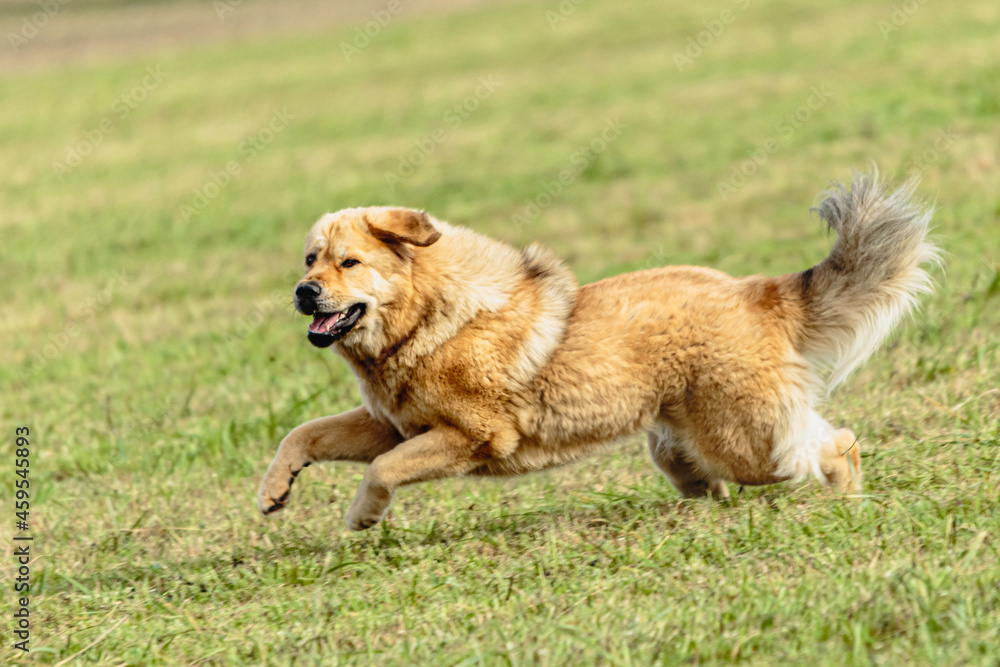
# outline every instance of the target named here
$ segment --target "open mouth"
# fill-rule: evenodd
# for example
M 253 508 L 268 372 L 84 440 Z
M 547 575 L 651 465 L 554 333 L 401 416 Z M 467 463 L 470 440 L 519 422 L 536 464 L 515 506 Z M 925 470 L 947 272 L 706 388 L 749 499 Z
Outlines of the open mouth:
M 326 348 L 343 337 L 353 329 L 366 310 L 365 304 L 357 303 L 344 310 L 331 313 L 315 313 L 313 321 L 309 326 L 308 333 L 308 339 L 315 347 Z

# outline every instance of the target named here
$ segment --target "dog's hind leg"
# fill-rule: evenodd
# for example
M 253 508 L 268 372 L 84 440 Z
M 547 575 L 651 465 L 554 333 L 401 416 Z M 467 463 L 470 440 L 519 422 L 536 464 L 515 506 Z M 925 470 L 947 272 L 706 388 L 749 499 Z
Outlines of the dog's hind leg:
M 713 478 L 700 470 L 696 464 L 692 462 L 672 431 L 667 427 L 662 425 L 648 433 L 649 450 L 652 459 L 682 496 L 689 498 L 711 495 L 716 498 L 725 499 L 730 497 L 726 483 L 721 479 Z
M 364 406 L 338 415 L 321 418 L 303 424 L 291 431 L 283 440 L 261 483 L 258 495 L 258 506 L 261 512 L 266 515 L 281 509 L 287 504 L 292 483 L 303 468 L 314 462 L 338 460 L 369 463 L 402 441 L 402 437 L 392 429 L 374 419 Z

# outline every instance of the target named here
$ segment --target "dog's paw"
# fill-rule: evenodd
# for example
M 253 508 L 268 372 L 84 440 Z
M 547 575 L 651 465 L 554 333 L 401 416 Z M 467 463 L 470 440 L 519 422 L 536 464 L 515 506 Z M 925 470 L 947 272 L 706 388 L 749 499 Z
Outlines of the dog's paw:
M 363 483 L 349 509 L 346 516 L 346 521 L 348 528 L 354 531 L 359 531 L 368 529 L 382 521 L 388 511 L 392 498 L 392 494 L 384 489 L 373 492 L 369 489 L 368 485 Z
M 857 438 L 853 432 L 847 429 L 840 429 L 838 432 L 838 446 L 843 451 L 848 463 L 849 469 L 849 478 L 846 490 L 850 492 L 861 491 L 862 473 L 860 455 L 860 449 Z
M 357 531 L 361 531 L 369 529 L 379 523 L 381 519 L 376 517 L 355 518 L 348 516 L 347 521 L 347 525 L 350 530 Z
M 385 510 L 379 511 L 357 509 L 353 503 L 346 516 L 346 523 L 349 529 L 355 531 L 362 531 L 370 528 L 381 522 L 386 512 Z
M 720 479 L 711 481 L 708 484 L 708 492 L 715 500 L 729 500 L 731 497 L 726 482 Z
M 841 492 L 853 493 L 861 490 L 862 476 L 860 454 L 860 450 L 857 439 L 852 431 L 845 429 L 840 429 L 835 432 L 833 441 L 824 446 L 820 453 L 820 469 L 825 476 L 827 484 L 834 489 Z
M 258 495 L 258 508 L 265 516 L 283 509 L 290 498 L 291 487 L 301 470 L 291 470 L 286 474 L 282 474 L 280 471 L 270 468 L 261 484 Z M 310 463 L 305 463 L 302 467 L 307 467 Z

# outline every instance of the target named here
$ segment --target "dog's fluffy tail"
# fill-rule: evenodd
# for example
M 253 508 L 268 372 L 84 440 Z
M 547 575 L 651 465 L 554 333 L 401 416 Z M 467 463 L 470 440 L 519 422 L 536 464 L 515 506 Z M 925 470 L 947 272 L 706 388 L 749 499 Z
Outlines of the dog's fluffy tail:
M 876 174 L 856 174 L 849 189 L 840 182 L 824 193 L 824 199 L 814 210 L 838 236 L 830 255 L 818 265 L 797 275 L 805 317 L 797 346 L 814 370 L 830 369 L 828 389 L 833 389 L 872 354 L 898 321 L 914 308 L 917 294 L 931 292 L 932 280 L 922 265 L 939 262 L 939 251 L 927 238 L 933 209 L 913 201 L 917 181 L 912 180 L 891 193 Z

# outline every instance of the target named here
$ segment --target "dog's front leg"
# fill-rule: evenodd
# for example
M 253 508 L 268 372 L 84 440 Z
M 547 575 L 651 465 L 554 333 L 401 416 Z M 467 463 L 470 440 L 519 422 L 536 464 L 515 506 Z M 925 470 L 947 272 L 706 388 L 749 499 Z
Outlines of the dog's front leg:
M 258 495 L 258 508 L 266 515 L 281 509 L 287 504 L 292 483 L 301 470 L 313 462 L 339 460 L 369 463 L 402 441 L 401 436 L 393 429 L 375 420 L 363 406 L 339 415 L 321 418 L 303 424 L 291 431 L 283 440 L 261 483 Z
M 404 442 L 391 450 L 377 457 L 368 469 L 347 514 L 347 526 L 353 530 L 364 530 L 381 521 L 390 506 L 396 489 L 408 484 L 466 474 L 482 462 L 481 457 L 486 456 L 490 447 L 488 443 L 475 443 L 456 429 L 448 427 L 438 427 Z

